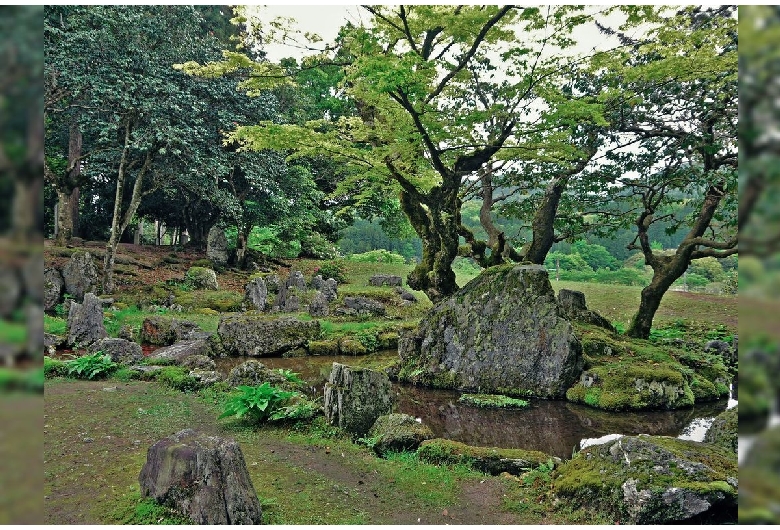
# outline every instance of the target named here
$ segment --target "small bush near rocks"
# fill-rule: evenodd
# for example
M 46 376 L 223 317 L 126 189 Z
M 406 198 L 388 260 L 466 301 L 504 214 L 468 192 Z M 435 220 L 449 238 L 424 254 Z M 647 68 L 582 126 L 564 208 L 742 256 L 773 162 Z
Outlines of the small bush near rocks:
M 313 276 L 321 275 L 324 281 L 332 277 L 339 284 L 347 283 L 346 272 L 346 268 L 344 264 L 341 260 L 329 260 L 321 263 L 314 271 Z
M 66 362 L 67 375 L 73 377 L 90 380 L 105 377 L 113 372 L 119 365 L 111 360 L 111 356 L 100 351 L 93 354 L 80 357 Z
M 496 394 L 462 394 L 458 401 L 465 404 L 475 406 L 481 408 L 528 408 L 529 402 L 525 400 L 513 398 L 507 396 Z
M 66 362 L 56 359 L 54 359 L 48 356 L 44 356 L 43 368 L 44 370 L 44 376 L 47 378 L 59 377 L 63 377 L 67 375 L 68 371 Z
M 193 377 L 189 376 L 189 371 L 177 366 L 165 366 L 155 374 L 156 380 L 176 390 L 184 392 L 191 392 L 199 389 L 199 382 Z
M 290 414 L 299 414 L 305 411 L 288 407 L 292 399 L 298 396 L 297 392 L 287 391 L 271 386 L 267 381 L 259 386 L 238 386 L 239 393 L 232 395 L 225 403 L 223 412 L 218 419 L 234 416 L 240 419 L 245 417 L 253 423 L 261 423 L 265 421 L 288 418 Z

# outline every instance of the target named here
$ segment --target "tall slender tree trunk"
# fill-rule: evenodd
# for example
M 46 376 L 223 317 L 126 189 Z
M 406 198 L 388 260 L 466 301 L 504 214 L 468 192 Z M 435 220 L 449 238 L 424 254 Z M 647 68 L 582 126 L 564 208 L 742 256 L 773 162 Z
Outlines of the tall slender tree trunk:
M 126 212 L 122 215 L 122 208 L 124 189 L 127 176 L 127 170 L 128 162 L 127 157 L 130 145 L 130 124 L 126 124 L 125 139 L 123 152 L 120 160 L 110 236 L 106 246 L 103 276 L 103 292 L 107 294 L 113 293 L 115 289 L 114 270 L 116 252 L 119 240 L 129 225 L 137 210 L 142 198 L 143 179 L 151 164 L 152 159 L 151 150 L 147 152 L 142 166 L 137 173 L 133 187 L 129 206 Z
M 64 247 L 70 239 L 79 233 L 78 225 L 80 189 L 78 184 L 81 173 L 82 139 L 82 135 L 79 124 L 74 120 L 69 130 L 68 162 L 65 175 L 57 189 L 58 205 L 58 215 L 55 221 L 58 226 L 56 244 Z

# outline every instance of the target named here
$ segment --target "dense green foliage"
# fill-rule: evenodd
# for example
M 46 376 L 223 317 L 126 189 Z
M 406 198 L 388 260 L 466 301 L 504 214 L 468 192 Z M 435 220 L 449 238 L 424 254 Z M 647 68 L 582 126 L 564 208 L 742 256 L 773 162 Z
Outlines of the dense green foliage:
M 113 362 L 108 354 L 99 351 L 92 354 L 87 354 L 66 362 L 66 371 L 68 376 L 87 379 L 93 379 L 105 377 L 112 373 L 118 367 L 117 363 Z
M 269 420 L 279 419 L 284 416 L 285 407 L 293 397 L 297 396 L 297 392 L 286 391 L 273 387 L 266 382 L 257 387 L 243 386 L 238 387 L 239 393 L 232 396 L 225 402 L 223 411 L 219 418 L 230 417 L 234 416 L 240 419 L 245 417 L 256 424 Z

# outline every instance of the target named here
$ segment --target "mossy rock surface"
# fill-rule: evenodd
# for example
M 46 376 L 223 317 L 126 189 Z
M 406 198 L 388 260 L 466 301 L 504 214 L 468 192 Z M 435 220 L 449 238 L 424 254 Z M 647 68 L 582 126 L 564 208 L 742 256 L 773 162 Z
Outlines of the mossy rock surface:
M 281 355 L 286 352 L 307 346 L 310 341 L 319 339 L 321 333 L 319 321 L 303 321 L 290 317 L 274 319 L 252 315 L 226 315 L 221 318 L 218 327 L 218 332 L 223 350 L 227 355 L 256 357 Z
M 519 475 L 540 465 L 556 459 L 540 451 L 483 447 L 472 446 L 448 439 L 437 438 L 422 442 L 418 450 L 418 457 L 423 461 L 438 465 L 448 465 L 463 464 L 492 475 L 498 475 L 505 472 L 515 475 Z
M 715 444 L 732 451 L 736 453 L 738 449 L 738 407 L 734 407 L 723 412 L 716 417 L 704 437 L 705 442 Z
M 582 344 L 585 361 L 585 368 L 577 383 L 567 390 L 566 397 L 569 401 L 585 404 L 595 408 L 614 411 L 629 410 L 668 410 L 689 407 L 695 403 L 720 399 L 728 396 L 731 377 L 720 359 L 711 354 L 688 351 L 667 345 L 659 346 L 645 340 L 634 339 L 591 325 L 577 324 L 575 328 Z
M 398 345 L 401 365 L 398 376 L 401 381 L 443 388 L 454 388 L 469 392 L 505 393 L 502 389 L 513 389 L 515 394 L 551 398 L 562 398 L 570 386 L 575 383 L 583 367 L 581 347 L 570 322 L 561 317 L 556 298 L 545 269 L 537 266 L 506 265 L 487 269 L 452 296 L 440 303 L 423 319 L 417 331 L 402 335 Z
M 640 435 L 636 437 L 625 436 L 609 442 L 584 449 L 559 468 L 553 482 L 554 491 L 560 497 L 581 505 L 611 510 L 618 520 L 634 524 L 662 524 L 678 522 L 734 523 L 737 518 L 738 480 L 739 472 L 735 454 L 712 444 L 666 437 Z
M 219 289 L 217 278 L 215 271 L 209 268 L 195 266 L 187 270 L 184 281 L 196 289 L 215 290 Z
M 334 356 L 339 354 L 339 342 L 336 340 L 315 340 L 309 342 L 308 347 L 309 354 L 313 356 Z
M 370 352 L 368 350 L 359 340 L 350 338 L 343 338 L 339 340 L 339 350 L 342 355 L 366 355 Z
M 426 440 L 433 439 L 435 435 L 428 426 L 418 421 L 411 415 L 395 413 L 387 415 L 380 416 L 368 432 L 368 438 L 377 439 L 372 448 L 379 456 L 391 452 L 414 451 Z

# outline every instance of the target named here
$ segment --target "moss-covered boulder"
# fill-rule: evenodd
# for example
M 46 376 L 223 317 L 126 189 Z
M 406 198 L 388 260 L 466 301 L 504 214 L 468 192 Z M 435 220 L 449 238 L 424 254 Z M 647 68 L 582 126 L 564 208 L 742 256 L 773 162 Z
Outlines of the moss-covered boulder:
M 523 396 L 528 395 L 546 398 L 561 398 L 578 377 L 583 366 L 580 344 L 569 322 L 560 317 L 559 308 L 546 271 L 543 267 L 507 265 L 488 269 L 452 296 L 435 306 L 416 331 L 403 335 L 399 340 L 400 370 L 398 376 L 400 380 L 435 387 Z
M 570 401 L 606 410 L 618 411 L 622 410 L 677 409 L 692 406 L 695 402 L 712 401 L 728 396 L 731 376 L 719 357 L 707 353 L 691 351 L 667 345 L 660 346 L 645 340 L 634 339 L 591 325 L 578 324 L 574 326 L 582 344 L 585 367 L 578 380 L 566 393 L 566 398 Z
M 737 521 L 738 471 L 736 454 L 715 445 L 667 437 L 641 435 L 636 437 L 625 436 L 600 445 L 590 446 L 559 467 L 553 482 L 554 491 L 560 497 L 577 505 L 611 511 L 613 516 L 622 522 L 634 524 L 663 524 L 679 522 L 700 523 L 733 523 Z
M 339 354 L 339 342 L 336 340 L 316 340 L 314 341 L 310 341 L 308 345 L 308 351 L 310 355 L 315 356 L 332 355 L 334 356 Z
M 219 288 L 216 274 L 214 270 L 204 267 L 192 267 L 186 272 L 185 281 L 187 283 L 195 289 L 212 290 L 217 291 Z
M 738 407 L 734 407 L 723 412 L 716 417 L 704 436 L 704 442 L 715 444 L 737 453 L 738 447 Z
M 540 451 L 517 449 L 510 449 L 470 446 L 460 442 L 439 438 L 423 441 L 418 450 L 418 456 L 422 461 L 438 465 L 448 465 L 463 464 L 488 474 L 497 475 L 506 472 L 515 475 L 519 475 L 543 464 L 558 460 Z
M 775 426 L 757 435 L 750 448 L 740 463 L 740 477 L 741 485 L 739 499 L 739 524 L 780 524 L 780 473 L 780 426 Z
M 226 315 L 221 318 L 217 332 L 220 338 L 222 346 L 227 355 L 256 357 L 267 356 L 280 356 L 286 352 L 307 346 L 308 342 L 319 339 L 321 333 L 319 321 L 302 321 L 292 317 L 272 319 L 256 315 Z
M 133 364 L 143 360 L 143 354 L 141 346 L 134 342 L 119 338 L 112 338 L 106 337 L 95 342 L 88 347 L 88 353 L 93 354 L 99 352 L 110 355 L 113 362 L 124 364 Z
M 335 425 L 356 436 L 364 436 L 380 416 L 390 414 L 392 410 L 392 393 L 389 379 L 384 373 L 365 368 L 352 367 L 337 363 L 333 363 L 329 379 L 325 386 L 324 393 L 324 405 L 325 417 L 329 424 Z
M 408 414 L 392 413 L 394 414 L 379 416 L 369 431 L 367 437 L 374 440 L 373 449 L 380 456 L 391 452 L 414 451 L 426 440 L 433 439 L 435 435 L 429 427 Z

